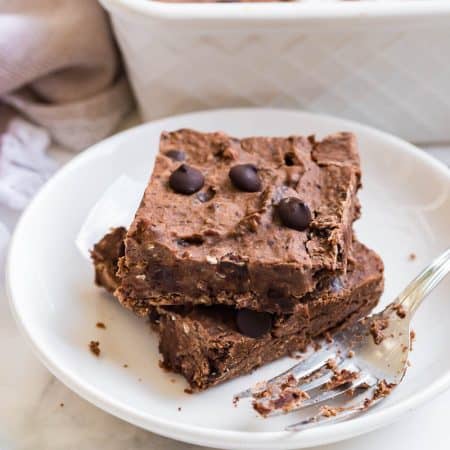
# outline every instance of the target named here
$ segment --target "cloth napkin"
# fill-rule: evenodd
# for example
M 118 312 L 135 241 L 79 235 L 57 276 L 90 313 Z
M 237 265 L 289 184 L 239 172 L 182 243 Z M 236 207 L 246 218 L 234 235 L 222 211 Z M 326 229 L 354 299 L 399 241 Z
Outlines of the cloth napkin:
M 45 154 L 52 140 L 70 149 L 81 150 L 112 133 L 121 120 L 134 106 L 128 83 L 121 66 L 120 57 L 114 42 L 107 16 L 95 0 L 0 0 L 0 261 L 4 253 L 8 234 L 1 217 L 5 207 L 15 210 L 21 210 L 56 168 L 56 164 Z
M 10 105 L 34 122 L 44 127 L 57 142 L 72 149 L 81 150 L 111 133 L 122 118 L 132 108 L 132 99 L 127 81 L 121 68 L 119 55 L 115 46 L 106 14 L 95 0 L 0 0 L 0 101 Z
M 4 130 L 0 135 L 0 203 L 12 209 L 17 210 L 23 209 L 34 194 L 55 170 L 57 166 L 45 153 L 50 143 L 50 137 L 47 131 L 28 122 L 19 117 L 12 116 L 8 121 Z M 0 108 L 0 112 L 6 109 Z

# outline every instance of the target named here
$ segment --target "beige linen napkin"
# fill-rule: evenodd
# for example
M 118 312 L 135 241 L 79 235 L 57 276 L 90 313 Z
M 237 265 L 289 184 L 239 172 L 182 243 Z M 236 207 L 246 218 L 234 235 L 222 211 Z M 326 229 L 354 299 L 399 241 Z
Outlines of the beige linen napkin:
M 76 150 L 82 149 L 110 134 L 121 119 L 132 107 L 132 99 L 127 81 L 121 69 L 118 53 L 113 40 L 107 17 L 96 0 L 0 0 L 0 101 L 10 105 L 36 123 L 46 128 L 58 143 Z

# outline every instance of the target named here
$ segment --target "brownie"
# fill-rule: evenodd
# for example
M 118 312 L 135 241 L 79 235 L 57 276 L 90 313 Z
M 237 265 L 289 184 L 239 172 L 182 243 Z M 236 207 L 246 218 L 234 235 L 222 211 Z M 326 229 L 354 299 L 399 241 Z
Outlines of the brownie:
M 293 352 L 304 350 L 313 338 L 346 326 L 364 316 L 376 305 L 383 290 L 383 264 L 378 256 L 358 241 L 354 241 L 348 261 L 348 269 L 346 273 L 321 282 L 316 291 L 303 297 L 296 312 L 291 314 L 269 314 L 270 321 L 267 327 L 267 313 L 247 310 L 238 310 L 224 305 L 202 306 L 153 306 L 135 309 L 131 307 L 138 316 L 147 315 L 160 337 L 160 349 L 165 367 L 184 376 L 193 390 L 201 390 L 246 373 L 266 363 Z M 126 230 L 122 228 L 113 231 L 94 247 L 93 254 L 97 282 L 112 292 L 119 281 L 114 273 L 105 275 L 104 271 L 113 270 L 123 250 L 116 244 L 120 236 L 125 237 Z M 255 324 L 246 329 L 239 322 L 240 315 L 247 312 L 261 320 L 268 329 L 260 328 L 258 337 L 251 337 Z M 105 263 L 113 255 L 113 261 Z
M 117 275 L 118 269 L 118 263 L 119 257 L 123 255 L 125 250 L 124 241 L 126 233 L 126 229 L 122 227 L 118 227 L 113 229 L 103 238 L 96 244 L 91 252 L 91 257 L 95 267 L 95 283 L 98 285 L 103 287 L 110 292 L 113 293 L 120 283 L 120 279 Z
M 349 133 L 337 133 L 317 142 L 313 137 L 292 136 L 287 138 L 254 137 L 239 140 L 222 133 L 203 133 L 185 129 L 162 134 L 153 172 L 134 220 L 125 239 L 125 254 L 118 264 L 121 283 L 115 295 L 124 303 L 137 305 L 218 304 L 277 313 L 290 313 L 301 307 L 301 298 L 307 293 L 313 291 L 318 283 L 338 272 L 345 272 L 352 235 L 352 223 L 359 215 L 359 206 L 356 196 L 360 183 L 360 166 L 355 137 Z

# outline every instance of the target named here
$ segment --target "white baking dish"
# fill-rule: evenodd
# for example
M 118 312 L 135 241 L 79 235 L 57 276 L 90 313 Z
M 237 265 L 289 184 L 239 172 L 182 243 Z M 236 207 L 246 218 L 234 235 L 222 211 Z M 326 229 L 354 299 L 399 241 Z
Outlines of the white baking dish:
M 358 120 L 418 142 L 450 141 L 450 1 L 388 1 L 280 3 L 175 4 L 144 0 L 100 0 L 111 14 L 113 24 L 143 116 L 146 120 L 192 110 L 227 106 L 254 105 L 291 107 L 327 113 Z

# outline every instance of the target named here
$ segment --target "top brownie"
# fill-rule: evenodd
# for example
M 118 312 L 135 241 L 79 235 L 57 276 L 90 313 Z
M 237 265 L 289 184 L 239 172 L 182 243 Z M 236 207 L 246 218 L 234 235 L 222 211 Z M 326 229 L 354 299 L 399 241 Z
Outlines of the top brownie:
M 355 138 L 351 133 L 337 133 L 317 142 L 313 137 L 292 136 L 287 138 L 254 137 L 239 140 L 222 133 L 203 133 L 185 129 L 162 134 L 153 172 L 134 220 L 125 239 L 125 256 L 118 262 L 121 284 L 116 293 L 120 298 L 154 305 L 201 304 L 222 304 L 277 313 L 294 312 L 302 296 L 313 290 L 320 280 L 336 272 L 345 271 L 352 232 L 352 222 L 360 215 L 356 192 L 360 185 L 360 167 Z

